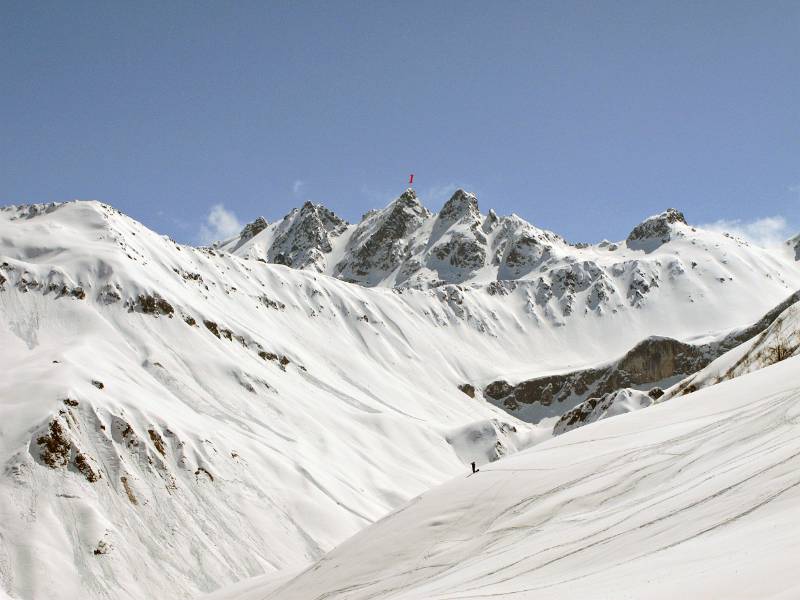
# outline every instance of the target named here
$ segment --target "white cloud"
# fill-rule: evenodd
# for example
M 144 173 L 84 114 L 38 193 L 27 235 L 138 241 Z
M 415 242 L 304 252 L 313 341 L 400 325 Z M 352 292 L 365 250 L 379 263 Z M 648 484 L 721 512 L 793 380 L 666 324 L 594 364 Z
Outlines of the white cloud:
M 295 180 L 292 185 L 292 189 L 294 196 L 299 197 L 303 194 L 303 191 L 306 186 L 306 182 L 302 180 Z
M 232 237 L 240 232 L 243 226 L 233 212 L 227 209 L 221 204 L 217 204 L 212 206 L 204 224 L 200 228 L 198 236 L 201 243 L 207 244 L 217 240 L 221 240 Z
M 766 247 L 776 246 L 781 244 L 792 236 L 794 232 L 784 217 L 780 216 L 775 216 L 757 219 L 753 221 L 731 220 L 721 220 L 708 224 L 700 226 L 701 228 L 719 232 L 726 232 L 744 239 L 755 245 Z

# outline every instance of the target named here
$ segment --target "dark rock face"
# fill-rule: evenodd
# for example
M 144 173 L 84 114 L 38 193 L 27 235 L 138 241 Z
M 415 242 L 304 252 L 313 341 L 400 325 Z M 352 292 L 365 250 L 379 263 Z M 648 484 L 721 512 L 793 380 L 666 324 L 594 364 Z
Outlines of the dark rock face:
M 426 267 L 436 272 L 442 281 L 459 283 L 476 270 L 485 266 L 488 254 L 487 239 L 481 227 L 481 217 L 476 196 L 459 188 L 445 204 L 436 218 L 430 237 L 432 248 L 428 251 L 424 261 Z
M 42 435 L 37 438 L 37 444 L 41 446 L 41 458 L 44 463 L 51 468 L 66 467 L 70 455 L 71 447 L 71 441 L 60 421 L 53 419 L 49 424 L 49 430 L 47 434 Z
M 430 212 L 422 206 L 413 190 L 408 189 L 386 209 L 375 214 L 360 224 L 351 241 L 351 257 L 338 265 L 336 270 L 347 280 L 358 282 L 366 282 L 370 273 L 386 273 L 392 270 L 410 257 L 410 250 L 403 240 L 417 229 L 430 216 Z
M 484 266 L 486 258 L 486 247 L 476 240 L 475 238 L 458 234 L 451 237 L 449 241 L 438 245 L 433 248 L 431 254 L 441 261 L 445 261 L 451 266 L 460 269 L 474 270 Z
M 650 218 L 638 225 L 632 230 L 627 239 L 628 242 L 649 239 L 654 239 L 666 241 L 670 239 L 672 232 L 671 224 L 678 223 L 687 224 L 683 213 L 673 208 L 669 208 L 664 213 Z
M 99 470 L 94 466 L 94 462 L 88 455 L 77 448 L 63 422 L 70 423 L 54 417 L 50 422 L 46 433 L 37 437 L 36 441 L 40 451 L 39 457 L 44 464 L 53 469 L 67 468 L 70 464 L 78 471 L 91 483 L 98 481 L 101 477 Z M 63 415 L 67 415 L 66 411 L 61 411 Z M 74 417 L 70 416 L 72 420 L 74 423 Z
M 795 260 L 800 261 L 800 235 L 799 235 L 786 242 L 787 245 L 794 250 L 795 256 Z
M 451 223 L 460 221 L 475 222 L 480 223 L 480 215 L 477 198 L 474 194 L 467 193 L 462 189 L 458 189 L 444 205 L 437 218 L 440 221 Z
M 268 224 L 267 220 L 259 215 L 253 222 L 245 225 L 240 234 L 241 241 L 245 241 L 251 239 L 267 228 Z
M 515 215 L 498 220 L 497 230 L 492 249 L 492 263 L 499 266 L 498 279 L 517 279 L 543 264 L 553 256 L 553 244 L 565 242 L 562 238 L 554 233 L 537 229 Z
M 572 409 L 564 413 L 554 426 L 554 435 L 558 435 L 587 423 L 595 413 L 608 410 L 613 402 L 615 395 L 614 393 L 608 393 L 600 397 L 590 398 L 580 404 Z
M 471 398 L 475 398 L 475 393 L 476 391 L 474 386 L 470 384 L 462 384 L 458 386 L 458 389 Z
M 528 235 L 523 235 L 510 244 L 509 250 L 505 257 L 505 261 L 507 265 L 513 268 L 535 264 L 541 260 L 548 248 L 542 245 L 535 237 Z
M 268 255 L 270 262 L 297 268 L 313 268 L 319 271 L 323 270 L 325 259 L 324 255 L 332 251 L 331 240 L 341 234 L 347 229 L 347 223 L 325 207 L 307 202 L 299 209 L 293 210 L 284 220 L 285 228 L 277 233 Z
M 597 398 L 627 387 L 639 387 L 680 375 L 688 375 L 704 367 L 716 356 L 705 347 L 688 344 L 669 338 L 652 337 L 640 342 L 619 360 L 604 367 L 542 377 L 529 380 L 513 385 L 501 380 L 490 383 L 484 390 L 484 395 L 513 413 L 524 405 L 537 403 L 546 407 L 557 404 L 563 405 L 563 410 L 553 411 L 557 413 L 568 410 L 590 398 Z
M 145 294 L 138 296 L 134 304 L 130 308 L 135 311 L 156 316 L 165 315 L 171 318 L 174 312 L 173 306 L 158 294 L 154 293 L 153 295 Z

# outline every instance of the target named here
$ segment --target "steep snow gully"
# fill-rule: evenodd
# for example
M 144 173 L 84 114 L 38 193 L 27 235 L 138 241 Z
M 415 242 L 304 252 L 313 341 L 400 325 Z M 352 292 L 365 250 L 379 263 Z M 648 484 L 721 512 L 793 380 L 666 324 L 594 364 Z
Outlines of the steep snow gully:
M 789 482 L 777 459 L 790 449 L 795 417 L 790 406 L 796 357 L 753 373 L 756 360 L 719 374 L 747 352 L 770 352 L 774 319 L 763 316 L 800 288 L 800 273 L 793 245 L 762 249 L 734 237 L 695 228 L 673 209 L 639 223 L 624 242 L 574 245 L 517 217 L 480 213 L 476 197 L 460 190 L 434 215 L 409 190 L 385 208 L 367 213 L 359 224 L 348 224 L 320 205 L 306 205 L 275 224 L 256 219 L 239 236 L 203 249 L 180 245 L 98 201 L 0 208 L 0 397 L 0 588 L 12 598 L 33 599 L 195 597 L 209 592 L 265 595 L 277 586 L 276 597 L 371 597 L 456 597 L 542 586 L 540 575 L 553 585 L 578 574 L 598 589 L 637 569 L 620 565 L 633 551 L 676 543 L 692 532 L 694 515 L 707 528 L 758 503 L 751 491 Z M 588 399 L 578 392 L 553 403 L 537 397 L 524 414 L 487 400 L 483 390 L 494 381 L 518 382 L 605 367 L 653 335 L 725 353 L 704 361 L 695 382 L 675 393 L 668 387 L 696 374 L 676 373 L 662 381 L 668 402 L 550 438 L 561 416 Z M 752 558 L 752 573 L 777 574 L 788 558 L 773 555 L 756 521 L 748 516 L 699 537 L 748 536 L 764 544 Z M 791 488 L 749 515 L 773 514 L 795 493 Z M 691 569 L 716 568 L 726 553 L 703 546 L 708 555 Z M 784 527 L 771 538 L 790 555 L 794 548 L 791 528 Z M 732 350 L 728 342 L 751 328 L 767 332 Z M 678 551 L 665 549 L 647 560 L 680 562 Z M 481 473 L 461 480 L 473 459 Z M 742 483 L 715 496 L 715 485 Z M 798 321 L 787 312 L 782 333 Z M 759 464 L 767 474 L 747 478 Z M 605 564 L 608 578 L 594 572 Z

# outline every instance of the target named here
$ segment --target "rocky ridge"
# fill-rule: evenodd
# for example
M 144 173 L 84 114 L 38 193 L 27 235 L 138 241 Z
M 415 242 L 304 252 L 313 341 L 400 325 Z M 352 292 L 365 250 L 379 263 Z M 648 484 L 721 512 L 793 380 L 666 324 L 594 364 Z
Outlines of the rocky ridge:
M 701 345 L 683 344 L 677 362 L 672 347 L 675 340 L 665 340 L 667 347 L 660 343 L 650 349 L 664 348 L 666 352 L 642 352 L 642 343 L 629 352 L 623 360 L 606 368 L 601 377 L 595 378 L 590 394 L 580 392 L 588 388 L 574 385 L 595 373 L 590 371 L 567 376 L 561 385 L 559 400 L 589 396 L 573 408 L 562 413 L 552 430 L 557 435 L 601 419 L 646 407 L 654 403 L 666 401 L 675 396 L 684 395 L 793 356 L 800 348 L 800 330 L 797 316 L 800 312 L 800 292 L 796 292 L 748 327 L 732 332 L 719 341 Z M 532 402 L 538 401 L 534 395 L 523 396 L 523 392 L 531 387 L 530 382 L 522 382 L 503 402 L 513 403 L 518 410 L 515 393 Z M 722 357 L 738 351 L 743 355 L 725 369 L 712 367 Z
M 385 208 L 368 212 L 358 224 L 349 224 L 321 205 L 307 203 L 277 222 L 263 228 L 264 220 L 248 225 L 240 236 L 216 244 L 214 248 L 244 257 L 318 272 L 367 287 L 427 289 L 454 286 L 485 289 L 492 293 L 506 294 L 516 290 L 526 296 L 526 311 L 547 322 L 561 325 L 573 315 L 614 314 L 627 307 L 641 308 L 666 289 L 683 288 L 681 301 L 694 302 L 702 298 L 709 286 L 729 285 L 734 275 L 729 264 L 751 251 L 760 252 L 745 241 L 729 235 L 700 230 L 687 224 L 684 214 L 673 208 L 648 218 L 634 227 L 626 239 L 617 243 L 571 244 L 555 233 L 537 227 L 515 215 L 499 216 L 493 211 L 481 214 L 476 196 L 459 188 L 437 214 L 426 209 L 412 188 L 407 190 Z M 765 278 L 782 280 L 785 273 L 773 256 L 762 262 L 761 269 Z

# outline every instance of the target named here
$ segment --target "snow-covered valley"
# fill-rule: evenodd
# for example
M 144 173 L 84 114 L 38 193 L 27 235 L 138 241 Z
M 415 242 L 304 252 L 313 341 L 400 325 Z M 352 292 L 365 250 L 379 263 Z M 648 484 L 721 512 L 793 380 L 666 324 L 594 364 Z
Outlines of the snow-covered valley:
M 544 599 L 623 598 L 797 598 L 800 586 L 795 574 L 800 549 L 800 528 L 797 523 L 800 494 L 800 358 L 793 359 L 645 410 L 611 419 L 569 433 L 481 469 L 477 474 L 459 478 L 420 496 L 389 517 L 359 533 L 296 578 L 237 597 L 276 600 L 303 599 L 431 599 L 540 598 Z
M 800 287 L 800 273 L 793 246 L 765 250 L 731 236 L 693 228 L 674 210 L 637 225 L 627 241 L 577 247 L 516 217 L 481 216 L 472 196 L 461 193 L 434 216 L 407 194 L 356 226 L 318 217 L 298 226 L 298 215 L 205 249 L 180 245 L 103 204 L 87 201 L 0 209 L 0 353 L 6 372 L 0 383 L 0 511 L 0 586 L 14 598 L 148 598 L 191 598 L 250 577 L 289 574 L 324 559 L 274 596 L 307 598 L 359 582 L 351 597 L 429 597 L 478 589 L 461 568 L 515 572 L 503 562 L 515 552 L 537 553 L 558 537 L 601 535 L 581 528 L 578 511 L 595 527 L 640 514 L 670 480 L 676 493 L 727 459 L 730 477 L 746 476 L 739 439 L 761 440 L 767 462 L 792 445 L 768 444 L 767 425 L 788 414 L 780 434 L 791 438 L 794 358 L 752 374 L 548 440 L 559 417 L 586 399 L 576 396 L 513 415 L 485 398 L 482 389 L 499 378 L 513 383 L 607 364 L 651 336 L 667 336 L 683 343 L 713 344 L 754 323 Z M 554 586 L 581 556 L 566 553 L 548 573 Z M 376 545 L 399 528 L 397 562 Z M 667 518 L 674 501 L 657 504 L 675 537 L 690 533 Z M 465 473 L 471 460 L 483 465 L 478 476 L 437 486 Z M 523 523 L 491 538 L 496 525 L 518 514 Z M 374 528 L 366 528 L 430 488 L 436 488 Z M 442 551 L 452 579 L 427 564 Z M 543 526 L 529 548 L 515 537 Z M 531 480 L 508 474 L 521 469 L 543 469 Z M 415 527 L 398 520 L 404 513 L 421 519 Z M 430 552 L 405 547 L 429 539 Z M 701 431 L 719 432 L 704 447 Z M 440 500 L 450 494 L 456 504 L 444 510 Z M 325 553 L 363 529 L 326 559 Z M 625 560 L 620 549 L 603 560 Z M 696 469 L 682 467 L 697 452 Z M 630 537 L 607 542 L 629 547 Z M 702 513 L 710 524 L 720 512 Z M 589 518 L 607 505 L 609 513 Z M 365 581 L 386 580 L 386 588 Z

